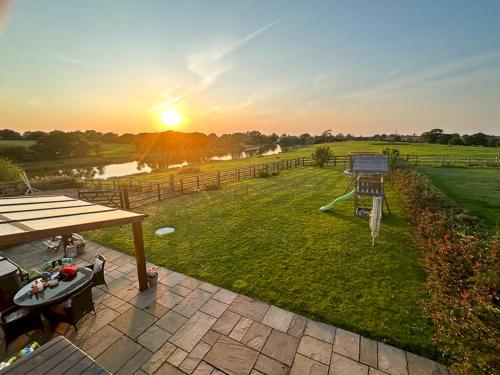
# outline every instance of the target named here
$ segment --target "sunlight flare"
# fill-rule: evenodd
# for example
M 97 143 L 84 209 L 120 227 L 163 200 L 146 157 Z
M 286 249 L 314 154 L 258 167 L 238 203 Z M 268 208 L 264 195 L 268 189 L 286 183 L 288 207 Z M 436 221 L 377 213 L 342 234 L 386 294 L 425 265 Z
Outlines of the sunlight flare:
M 176 126 L 180 124 L 182 120 L 182 118 L 181 113 L 177 110 L 178 109 L 168 108 L 161 113 L 161 119 L 162 123 L 166 126 Z

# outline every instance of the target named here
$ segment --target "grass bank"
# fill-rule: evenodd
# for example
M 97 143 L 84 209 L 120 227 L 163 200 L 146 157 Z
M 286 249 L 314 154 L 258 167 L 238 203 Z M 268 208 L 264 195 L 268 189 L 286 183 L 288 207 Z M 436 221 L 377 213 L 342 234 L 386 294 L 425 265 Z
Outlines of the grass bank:
M 152 262 L 245 294 L 325 322 L 357 332 L 427 356 L 433 356 L 435 349 L 431 341 L 432 327 L 422 314 L 417 302 L 421 296 L 425 276 L 420 266 L 418 253 L 407 244 L 408 224 L 395 191 L 389 185 L 388 196 L 393 212 L 384 222 L 380 239 L 376 247 L 371 247 L 368 221 L 353 216 L 352 201 L 341 203 L 328 213 L 320 213 L 317 209 L 344 191 L 346 179 L 340 170 L 307 167 L 295 170 L 282 171 L 279 176 L 244 181 L 244 186 L 248 187 L 248 195 L 234 197 L 234 185 L 227 185 L 221 190 L 182 196 L 138 209 L 149 215 L 143 226 L 147 259 Z M 129 253 L 134 253 L 130 227 L 94 231 L 86 235 L 101 244 Z M 154 235 L 155 229 L 171 225 L 177 229 L 173 234 L 160 237 Z

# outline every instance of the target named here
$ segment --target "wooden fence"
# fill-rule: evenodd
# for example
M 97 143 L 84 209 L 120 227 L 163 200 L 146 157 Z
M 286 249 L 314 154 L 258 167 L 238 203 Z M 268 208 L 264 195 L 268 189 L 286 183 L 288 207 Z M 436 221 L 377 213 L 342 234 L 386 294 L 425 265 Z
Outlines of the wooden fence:
M 223 183 L 238 182 L 248 179 L 271 175 L 283 170 L 313 165 L 316 163 L 310 158 L 301 157 L 235 168 L 225 169 L 193 175 L 169 175 L 166 180 L 142 180 L 130 178 L 125 178 L 109 180 L 80 180 L 86 190 L 78 190 L 78 197 L 85 200 L 114 207 L 129 209 L 171 198 L 179 195 L 220 188 Z M 499 155 L 472 155 L 403 155 L 400 159 L 400 163 L 409 166 L 455 167 L 500 167 Z M 348 169 L 348 155 L 333 156 L 326 164 L 327 167 Z

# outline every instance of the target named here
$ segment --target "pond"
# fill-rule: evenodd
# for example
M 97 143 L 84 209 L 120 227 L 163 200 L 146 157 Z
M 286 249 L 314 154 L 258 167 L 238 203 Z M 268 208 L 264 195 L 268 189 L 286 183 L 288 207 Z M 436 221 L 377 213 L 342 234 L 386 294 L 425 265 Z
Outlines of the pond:
M 77 168 L 68 168 L 62 169 L 54 168 L 29 171 L 30 176 L 55 176 L 62 175 L 73 176 L 79 178 L 94 178 L 105 179 L 125 176 L 142 173 L 149 173 L 155 170 L 164 169 L 170 169 L 179 168 L 191 165 L 193 162 L 185 161 L 169 164 L 154 162 L 143 162 L 135 160 L 130 162 L 101 165 L 95 165 L 81 166 Z M 207 158 L 205 161 L 227 161 L 237 159 L 242 159 L 258 155 L 261 156 L 266 156 L 278 154 L 282 152 L 282 148 L 279 145 L 262 151 L 258 148 L 248 149 L 236 154 L 215 155 Z

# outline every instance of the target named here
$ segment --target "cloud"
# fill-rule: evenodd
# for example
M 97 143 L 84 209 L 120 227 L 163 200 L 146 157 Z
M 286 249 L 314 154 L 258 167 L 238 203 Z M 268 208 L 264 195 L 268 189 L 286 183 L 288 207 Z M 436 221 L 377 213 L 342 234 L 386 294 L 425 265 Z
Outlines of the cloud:
M 84 66 L 88 64 L 87 63 L 75 58 L 62 54 L 53 54 L 53 56 L 64 61 L 80 65 Z
M 226 43 L 216 48 L 212 48 L 207 51 L 201 51 L 193 53 L 187 55 L 187 68 L 199 78 L 199 81 L 195 91 L 203 91 L 212 85 L 224 74 L 234 69 L 234 63 L 231 61 L 226 61 L 228 57 L 237 50 L 258 36 L 273 28 L 280 20 L 280 17 L 264 26 L 259 28 L 243 37 Z
M 383 81 L 342 95 L 335 99 L 357 99 L 378 96 L 390 93 L 400 92 L 445 80 L 451 79 L 459 76 L 463 76 L 483 70 L 490 64 L 500 59 L 500 50 L 492 50 L 477 54 L 452 60 L 423 69 L 405 74 L 399 74 L 401 71 L 392 74 L 388 74 Z

